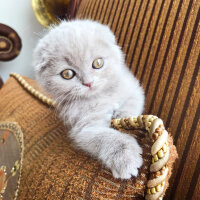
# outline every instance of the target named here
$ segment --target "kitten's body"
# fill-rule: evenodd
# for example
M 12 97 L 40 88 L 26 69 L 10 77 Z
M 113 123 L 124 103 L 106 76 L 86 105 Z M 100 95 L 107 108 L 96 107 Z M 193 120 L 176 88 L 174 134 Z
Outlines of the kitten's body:
M 138 169 L 142 164 L 142 160 L 141 156 L 142 150 L 135 139 L 129 135 L 123 134 L 116 130 L 110 128 L 110 120 L 115 117 L 121 117 L 136 116 L 142 113 L 144 102 L 144 97 L 142 89 L 138 82 L 128 70 L 125 64 L 123 56 L 118 46 L 116 45 L 114 36 L 107 27 L 98 23 L 87 20 L 75 20 L 77 21 L 64 22 L 56 28 L 51 30 L 39 43 L 34 54 L 34 64 L 36 71 L 36 76 L 39 82 L 52 96 L 58 102 L 57 107 L 60 117 L 69 129 L 69 136 L 73 139 L 76 146 L 101 160 L 113 173 L 116 178 L 130 178 L 132 174 L 137 177 Z M 66 69 L 72 69 L 76 72 L 76 76 L 69 80 L 63 79 L 59 73 Z M 104 61 L 104 66 L 100 69 L 92 69 L 92 63 L 95 58 L 102 58 Z M 85 86 L 84 83 L 91 83 L 91 87 Z

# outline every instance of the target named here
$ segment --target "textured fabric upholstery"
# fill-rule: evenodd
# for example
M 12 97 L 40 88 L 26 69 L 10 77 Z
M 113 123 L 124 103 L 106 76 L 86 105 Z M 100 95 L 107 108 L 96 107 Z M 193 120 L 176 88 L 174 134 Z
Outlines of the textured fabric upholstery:
M 168 191 L 166 199 L 200 199 L 200 178 L 199 174 L 200 168 L 200 144 L 200 117 L 200 38 L 200 0 L 106 0 L 82 0 L 77 15 L 78 18 L 90 18 L 109 25 L 117 37 L 117 41 L 126 55 L 126 59 L 127 65 L 133 73 L 141 82 L 145 90 L 146 96 L 146 113 L 156 115 L 163 119 L 167 127 L 169 127 L 173 135 L 179 156 L 175 166 L 173 177 L 171 179 L 171 186 Z
M 146 194 L 147 186 L 147 181 L 150 175 L 150 166 L 152 159 L 151 153 L 152 139 L 150 139 L 145 131 L 137 130 L 139 131 L 121 129 L 121 131 L 134 135 L 143 148 L 143 156 L 144 162 L 142 167 L 140 168 L 138 177 L 127 180 L 114 179 L 111 172 L 94 159 L 83 152 L 74 148 L 72 142 L 67 136 L 67 130 L 62 123 L 57 117 L 55 109 L 46 105 L 40 100 L 32 95 L 19 84 L 17 80 L 11 77 L 5 84 L 0 91 L 1 100 L 0 103 L 0 154 L 3 155 L 0 159 L 0 192 L 5 200 L 8 196 L 18 200 L 45 199 L 53 200 L 62 199 L 70 200 L 85 199 L 89 200 L 92 199 L 120 199 L 129 199 L 142 200 Z M 167 166 L 169 170 L 164 187 L 168 187 L 168 179 L 171 175 L 172 164 L 176 156 L 176 151 L 174 146 L 172 146 L 172 139 L 168 139 L 168 143 L 170 147 L 170 157 Z M 6 172 L 13 176 L 17 173 L 16 177 L 11 177 L 9 183 L 1 180 L 6 177 Z M 38 87 L 35 81 L 25 78 L 29 84 L 38 90 Z M 16 162 L 21 164 L 11 169 Z M 18 156 L 14 155 L 18 152 Z

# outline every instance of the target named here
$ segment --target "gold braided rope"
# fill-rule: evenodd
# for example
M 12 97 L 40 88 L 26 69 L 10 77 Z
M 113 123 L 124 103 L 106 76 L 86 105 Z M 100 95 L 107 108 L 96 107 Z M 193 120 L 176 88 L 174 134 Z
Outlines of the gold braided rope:
M 160 200 L 163 198 L 163 194 L 166 180 L 168 174 L 168 170 L 167 163 L 169 158 L 170 150 L 168 146 L 168 132 L 166 131 L 162 120 L 156 116 L 150 115 L 141 115 L 137 117 L 122 118 L 120 119 L 115 119 L 111 120 L 111 127 L 118 129 L 145 129 L 148 131 L 149 137 L 153 140 L 153 144 L 151 148 L 152 162 L 150 166 L 150 171 L 154 178 L 150 178 L 147 183 L 147 190 L 145 198 L 147 200 L 154 200 L 158 199 Z M 27 82 L 22 76 L 16 73 L 11 73 L 10 76 L 14 77 L 26 90 L 38 99 L 49 106 L 56 107 L 56 102 L 51 99 L 35 89 L 29 84 Z
M 111 122 L 111 127 L 118 129 L 144 129 L 148 131 L 149 137 L 153 140 L 153 144 L 151 148 L 152 162 L 150 166 L 150 171 L 154 178 L 150 178 L 147 183 L 147 193 L 145 197 L 145 199 L 150 200 L 162 199 L 163 191 L 164 193 L 165 184 L 168 173 L 168 169 L 167 164 L 169 157 L 170 150 L 168 146 L 168 133 L 165 129 L 164 126 L 163 121 L 156 116 L 150 115 L 141 115 L 137 117 L 122 118 L 120 119 L 113 119 Z

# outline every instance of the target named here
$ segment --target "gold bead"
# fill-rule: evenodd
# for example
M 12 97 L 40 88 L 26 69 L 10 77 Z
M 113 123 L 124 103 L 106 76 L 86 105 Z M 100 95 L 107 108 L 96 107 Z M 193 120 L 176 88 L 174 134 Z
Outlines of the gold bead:
M 41 100 L 46 103 L 46 97 L 44 96 L 43 95 Z
M 151 122 L 148 122 L 147 125 L 147 127 L 150 127 L 151 126 Z
M 153 157 L 152 159 L 152 163 L 154 163 L 155 162 Z
M 162 149 L 158 151 L 158 157 L 161 158 L 164 156 L 164 153 Z
M 151 194 L 151 191 L 148 187 L 147 192 L 147 194 Z
M 34 90 L 33 89 L 31 93 L 35 96 L 35 92 L 37 91 Z
M 161 168 L 164 170 L 167 168 L 164 166 Z
M 164 185 L 164 180 L 161 184 L 162 188 Z
M 133 120 L 136 124 L 137 121 L 137 118 L 133 118 Z
M 27 82 L 24 84 L 25 89 L 26 88 L 27 89 L 29 85 Z
M 51 99 L 48 98 L 47 100 L 47 104 L 50 105 L 51 105 Z
M 30 91 L 32 87 L 29 85 L 28 84 L 27 90 Z
M 163 175 L 165 171 L 165 168 L 162 168 L 161 171 L 162 176 Z
M 146 129 L 149 133 L 150 130 L 150 127 L 146 127 Z
M 30 91 L 32 93 L 34 93 L 35 89 L 33 88 L 31 88 Z
M 156 173 L 156 177 L 160 176 L 161 172 L 160 174 L 160 171 L 157 171 Z
M 42 98 L 43 102 L 47 103 L 47 99 L 44 95 Z
M 161 184 L 160 184 L 156 186 L 156 191 L 159 192 L 160 191 L 162 187 L 161 188 Z
M 159 137 L 158 133 L 154 133 L 153 136 L 153 138 L 157 139 Z
M 135 122 L 135 126 L 138 127 L 139 127 L 139 126 L 138 122 Z
M 153 122 L 154 118 L 153 120 L 153 116 L 152 119 L 151 117 L 149 121 L 152 122 Z
M 156 190 L 154 186 L 152 189 L 151 187 L 151 193 L 154 194 L 156 193 Z
M 54 100 L 52 103 L 53 108 L 54 107 L 56 106 L 56 102 Z
M 39 92 L 37 91 L 35 91 L 35 96 L 39 97 L 37 96 L 39 96 Z
M 23 85 L 27 82 L 23 79 L 21 81 L 22 86 Z
M 159 131 L 157 132 L 159 136 L 162 135 L 162 131 Z
M 158 157 L 156 153 L 153 157 L 154 157 L 154 160 L 155 162 L 158 161 Z
M 39 100 L 40 98 L 41 100 L 43 96 L 40 92 L 38 95 Z
M 164 152 L 164 154 L 167 150 L 167 145 L 165 143 L 162 148 Z

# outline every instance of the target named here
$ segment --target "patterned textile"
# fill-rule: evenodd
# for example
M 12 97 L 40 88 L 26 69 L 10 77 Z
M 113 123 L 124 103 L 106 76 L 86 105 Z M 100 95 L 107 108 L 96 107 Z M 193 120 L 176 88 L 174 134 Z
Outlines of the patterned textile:
M 20 165 L 21 166 L 23 159 L 23 134 L 19 126 L 14 122 L 15 123 L 7 122 L 3 122 L 5 123 L 0 122 L 0 175 L 0 199 L 14 199 L 18 193 L 18 189 L 20 181 L 21 169 Z
M 200 156 L 199 158 L 200 150 L 200 82 L 200 0 L 194 0 L 121 0 L 82 0 L 77 15 L 78 18 L 90 18 L 109 25 L 117 37 L 117 41 L 126 55 L 126 61 L 128 66 L 141 82 L 145 90 L 146 96 L 146 113 L 150 113 L 158 116 L 163 119 L 167 127 L 169 127 L 174 138 L 179 156 L 179 158 L 175 165 L 174 172 L 170 182 L 171 186 L 166 195 L 166 199 L 200 199 Z

